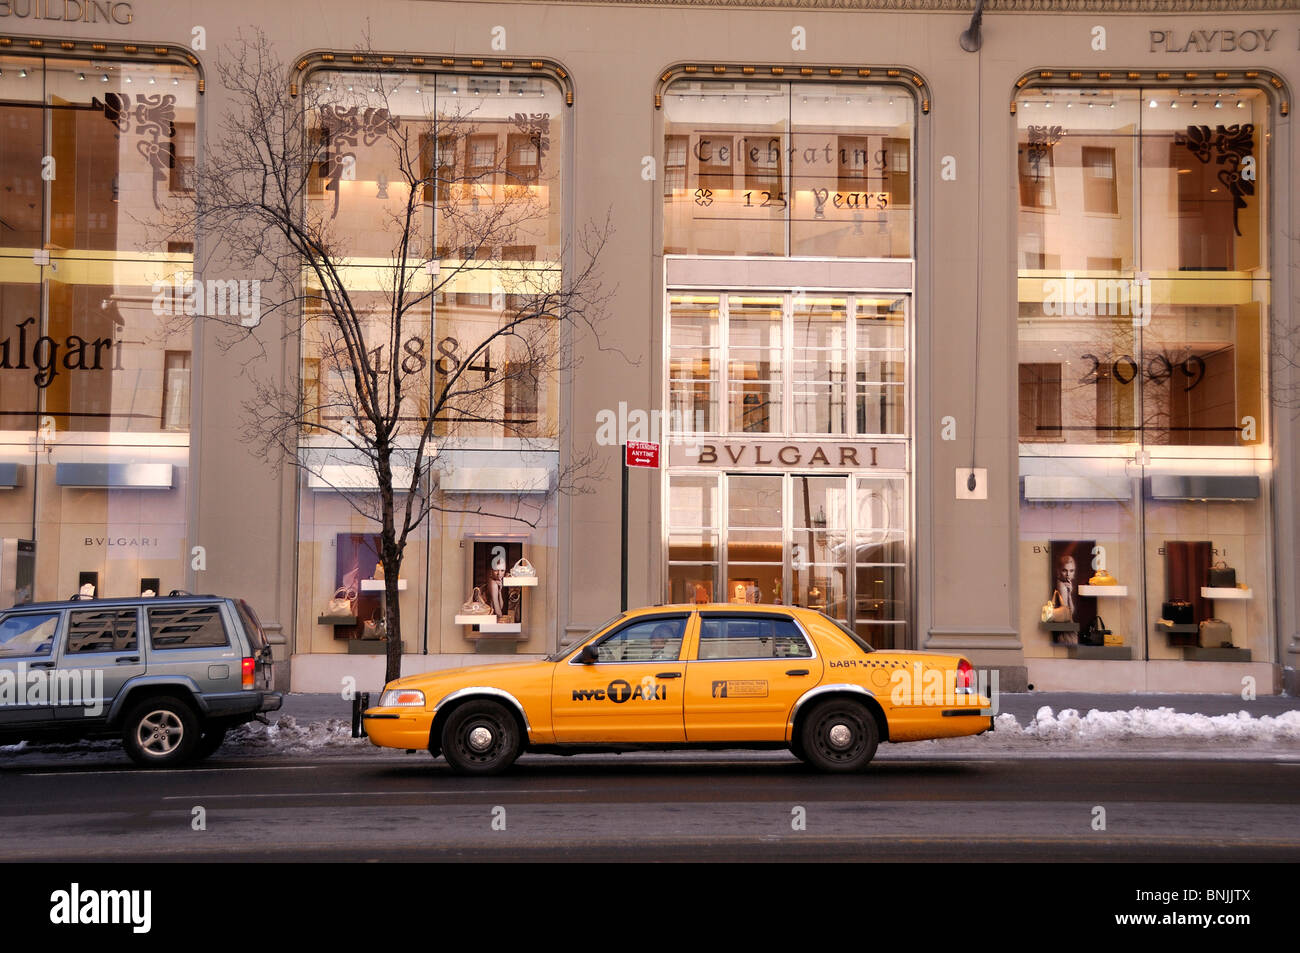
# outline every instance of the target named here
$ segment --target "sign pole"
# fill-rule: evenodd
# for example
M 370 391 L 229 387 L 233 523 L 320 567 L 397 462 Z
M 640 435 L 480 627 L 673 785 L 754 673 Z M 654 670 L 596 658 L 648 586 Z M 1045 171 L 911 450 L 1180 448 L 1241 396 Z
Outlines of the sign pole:
M 626 612 L 628 606 L 628 543 L 629 471 L 627 459 L 627 447 L 625 443 L 621 448 L 621 558 L 620 611 Z

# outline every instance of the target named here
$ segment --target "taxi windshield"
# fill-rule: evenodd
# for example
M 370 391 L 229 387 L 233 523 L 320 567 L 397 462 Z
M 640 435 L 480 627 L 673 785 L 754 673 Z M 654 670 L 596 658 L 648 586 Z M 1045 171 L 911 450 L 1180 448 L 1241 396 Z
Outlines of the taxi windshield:
M 585 642 L 595 634 L 608 628 L 622 618 L 626 613 L 620 612 L 604 622 L 594 627 L 575 641 L 551 654 L 544 659 L 550 662 L 558 662 L 572 652 L 579 645 Z

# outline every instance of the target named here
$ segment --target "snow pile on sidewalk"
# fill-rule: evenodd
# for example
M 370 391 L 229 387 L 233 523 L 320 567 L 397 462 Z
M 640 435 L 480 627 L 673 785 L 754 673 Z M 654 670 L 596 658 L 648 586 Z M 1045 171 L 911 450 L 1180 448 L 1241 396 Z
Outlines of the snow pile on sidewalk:
M 1168 707 L 1105 712 L 1093 709 L 1083 716 L 1076 709 L 1065 709 L 1056 714 L 1051 707 L 1043 706 L 1026 726 L 1021 726 L 1013 714 L 1004 713 L 995 717 L 995 731 L 980 738 L 994 744 L 1004 743 L 1016 747 L 1085 747 L 1100 745 L 1123 747 L 1125 743 L 1139 741 L 1183 741 L 1222 745 L 1241 744 L 1283 744 L 1300 742 L 1300 711 L 1289 711 L 1276 716 L 1255 717 L 1246 712 L 1213 716 L 1196 713 L 1179 713 Z
M 292 715 L 284 715 L 268 726 L 256 721 L 239 726 L 229 732 L 221 749 L 222 754 L 235 752 L 292 753 L 313 752 L 332 749 L 374 748 L 367 738 L 352 738 L 350 721 L 343 719 L 331 719 L 300 725 Z

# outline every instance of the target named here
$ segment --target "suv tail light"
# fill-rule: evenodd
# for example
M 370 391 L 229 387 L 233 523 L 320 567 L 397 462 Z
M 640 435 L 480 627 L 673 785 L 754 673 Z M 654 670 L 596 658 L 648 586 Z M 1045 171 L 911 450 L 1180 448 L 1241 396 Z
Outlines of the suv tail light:
M 246 657 L 241 660 L 242 689 L 248 690 L 255 688 L 255 668 L 256 660 L 251 657 Z
M 973 689 L 974 683 L 974 669 L 970 662 L 964 658 L 960 658 L 958 664 L 956 678 L 956 688 L 958 692 L 969 692 Z

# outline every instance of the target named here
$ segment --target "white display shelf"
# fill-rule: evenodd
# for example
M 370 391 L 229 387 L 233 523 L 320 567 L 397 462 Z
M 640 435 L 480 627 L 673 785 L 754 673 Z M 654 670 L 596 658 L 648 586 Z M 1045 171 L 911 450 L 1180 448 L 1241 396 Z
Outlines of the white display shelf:
M 1254 598 L 1251 589 L 1208 587 L 1201 587 L 1201 598 L 1216 600 L 1220 599 L 1233 600 L 1248 600 Z
M 1093 585 L 1085 584 L 1078 586 L 1077 590 L 1080 595 L 1094 597 L 1128 597 L 1128 587 L 1121 585 Z
M 478 632 L 486 634 L 517 634 L 522 633 L 522 623 L 481 623 L 478 627 Z
M 539 585 L 537 577 L 506 577 L 503 581 L 503 586 L 527 586 L 531 587 Z
M 457 614 L 454 618 L 455 625 L 475 626 L 483 624 L 485 620 L 494 619 L 493 615 L 475 615 Z
M 362 592 L 371 591 L 386 591 L 386 580 L 379 580 L 369 579 L 360 581 L 360 588 Z M 400 578 L 397 582 L 397 589 L 404 592 L 407 588 L 407 580 Z

